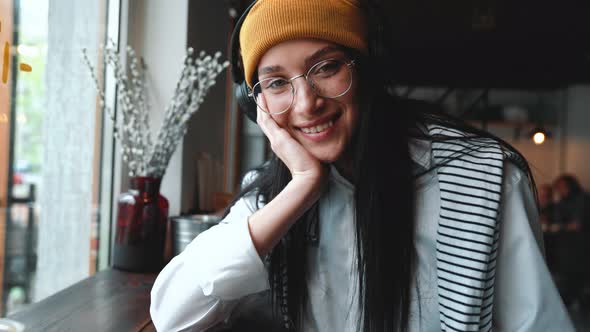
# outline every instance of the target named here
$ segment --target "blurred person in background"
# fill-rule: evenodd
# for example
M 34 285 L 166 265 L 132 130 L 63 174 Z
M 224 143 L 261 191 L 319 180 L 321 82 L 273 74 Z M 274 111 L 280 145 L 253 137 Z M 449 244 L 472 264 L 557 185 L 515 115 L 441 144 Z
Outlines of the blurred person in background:
M 554 239 L 554 254 L 556 258 L 555 270 L 557 283 L 565 303 L 570 307 L 577 308 L 583 300 L 584 284 L 590 275 L 588 271 L 588 264 L 583 255 L 590 247 L 587 243 L 588 237 L 588 221 L 590 214 L 586 203 L 590 202 L 588 197 L 574 175 L 564 174 L 557 178 L 553 183 L 554 205 L 554 220 L 549 227 Z
M 541 184 L 538 189 L 539 213 L 539 221 L 541 225 L 544 232 L 548 232 L 550 227 L 554 222 L 555 208 L 553 200 L 553 190 L 551 184 Z
M 577 179 L 573 175 L 565 174 L 556 179 L 553 186 L 555 201 L 555 231 L 563 231 L 579 233 L 583 230 L 587 217 L 587 213 L 584 204 L 587 199 L 587 195 L 583 190 Z
M 539 217 L 539 222 L 542 228 L 545 245 L 545 253 L 547 265 L 552 272 L 554 272 L 557 258 L 555 254 L 555 243 L 556 239 L 555 232 L 551 232 L 555 223 L 555 205 L 553 199 L 553 189 L 551 184 L 543 184 L 538 186 Z

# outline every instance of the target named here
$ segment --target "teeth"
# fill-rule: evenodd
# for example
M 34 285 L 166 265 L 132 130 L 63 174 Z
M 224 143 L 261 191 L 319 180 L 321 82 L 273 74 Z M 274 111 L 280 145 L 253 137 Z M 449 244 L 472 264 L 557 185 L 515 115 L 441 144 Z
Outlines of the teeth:
M 322 132 L 327 129 L 331 127 L 333 125 L 333 121 L 331 119 L 328 123 L 322 124 L 314 127 L 302 128 L 301 129 L 303 132 L 308 134 L 313 133 L 317 133 Z

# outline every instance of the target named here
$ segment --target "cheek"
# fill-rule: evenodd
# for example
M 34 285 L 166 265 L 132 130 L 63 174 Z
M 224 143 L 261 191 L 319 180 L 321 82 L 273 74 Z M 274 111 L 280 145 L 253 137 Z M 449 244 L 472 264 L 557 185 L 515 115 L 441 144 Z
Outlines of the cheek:
M 287 129 L 289 129 L 289 120 L 288 116 L 280 115 L 271 115 L 271 116 L 276 123 L 282 128 Z

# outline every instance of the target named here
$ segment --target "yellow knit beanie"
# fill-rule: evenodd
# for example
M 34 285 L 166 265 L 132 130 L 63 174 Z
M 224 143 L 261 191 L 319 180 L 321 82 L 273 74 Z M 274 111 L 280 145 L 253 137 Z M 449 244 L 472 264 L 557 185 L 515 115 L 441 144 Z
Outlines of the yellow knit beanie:
M 324 40 L 363 52 L 367 51 L 366 26 L 364 14 L 357 0 L 258 0 L 246 17 L 240 31 L 240 45 L 245 78 L 248 85 L 252 87 L 252 79 L 261 58 L 267 50 L 284 41 L 302 38 L 311 38 Z

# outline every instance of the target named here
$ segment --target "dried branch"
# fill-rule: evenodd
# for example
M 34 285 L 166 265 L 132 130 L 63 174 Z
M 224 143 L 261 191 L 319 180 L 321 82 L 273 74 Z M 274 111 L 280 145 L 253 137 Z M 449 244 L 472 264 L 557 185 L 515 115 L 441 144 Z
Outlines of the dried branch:
M 117 86 L 117 101 L 120 112 L 120 119 L 115 119 L 112 109 L 106 106 L 104 91 L 99 84 L 95 70 L 88 57 L 86 49 L 82 50 L 84 60 L 90 71 L 91 77 L 95 84 L 100 101 L 100 105 L 105 109 L 109 117 L 114 123 L 114 137 L 120 141 L 123 160 L 128 164 L 130 171 L 130 176 L 146 176 L 163 177 L 169 162 L 179 142 L 186 133 L 188 121 L 194 113 L 198 110 L 209 90 L 216 82 L 217 76 L 230 64 L 226 61 L 220 64 L 221 53 L 217 52 L 213 57 L 201 51 L 195 59 L 193 49 L 189 48 L 183 62 L 184 64 L 172 98 L 165 110 L 163 121 L 153 142 L 149 122 L 149 115 L 151 108 L 147 94 L 146 66 L 136 55 L 133 49 L 128 46 L 126 52 L 128 60 L 128 68 L 123 67 L 115 44 L 111 42 L 104 50 L 104 63 L 112 68 Z

